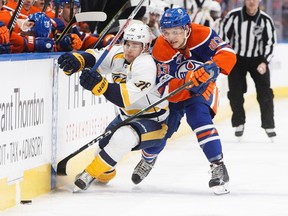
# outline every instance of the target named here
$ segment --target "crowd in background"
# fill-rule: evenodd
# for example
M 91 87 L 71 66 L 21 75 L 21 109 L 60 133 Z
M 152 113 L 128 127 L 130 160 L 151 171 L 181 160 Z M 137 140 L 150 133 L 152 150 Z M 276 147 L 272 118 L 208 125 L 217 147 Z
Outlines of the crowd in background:
M 44 7 L 45 0 L 25 0 L 16 23 L 13 29 L 8 29 L 9 22 L 17 5 L 17 1 L 8 0 L 0 2 L 0 53 L 44 52 L 82 50 L 89 48 L 93 48 L 98 39 L 99 34 L 123 5 L 128 0 L 97 0 L 93 1 L 85 0 L 75 0 L 70 2 L 70 0 L 50 0 L 49 4 Z M 160 35 L 159 22 L 160 17 L 167 8 L 185 6 L 191 17 L 191 21 L 202 25 L 209 26 L 218 32 L 221 19 L 226 15 L 228 11 L 236 7 L 243 5 L 243 1 L 239 0 L 228 1 L 226 0 L 202 0 L 170 1 L 154 0 L 149 2 L 149 7 L 142 7 L 135 18 L 140 20 L 149 25 L 153 32 L 155 40 Z M 278 40 L 287 40 L 288 36 L 287 20 L 288 12 L 288 0 L 266 1 L 261 1 L 261 8 L 268 11 L 274 19 Z M 107 15 L 107 20 L 103 22 L 86 22 L 76 23 L 71 26 L 66 34 L 61 34 L 65 29 L 75 13 L 87 11 L 104 11 Z M 115 27 L 99 44 L 97 48 L 105 46 L 112 41 L 113 37 L 117 32 L 119 28 Z M 130 7 L 123 12 L 119 19 L 124 19 L 128 17 L 132 11 L 134 7 Z

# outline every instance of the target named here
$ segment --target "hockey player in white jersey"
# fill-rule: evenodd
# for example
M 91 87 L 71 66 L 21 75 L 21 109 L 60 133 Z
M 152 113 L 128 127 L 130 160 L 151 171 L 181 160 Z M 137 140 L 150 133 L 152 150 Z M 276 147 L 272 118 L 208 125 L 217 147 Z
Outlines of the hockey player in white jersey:
M 97 60 L 102 55 L 103 51 L 93 50 L 88 50 L 84 53 L 65 53 L 59 57 L 58 62 L 65 73 L 70 75 L 76 72 L 82 71 L 80 78 L 80 83 L 85 89 L 89 90 L 96 95 L 104 95 L 106 99 L 119 107 L 119 114 L 107 127 L 108 130 L 118 124 L 130 116 L 147 107 L 161 98 L 156 86 L 156 66 L 153 59 L 149 53 L 151 41 L 151 32 L 148 26 L 144 24 L 131 24 L 124 33 L 122 45 L 114 45 L 96 72 L 91 70 Z M 120 159 L 130 151 L 142 149 L 142 154 L 149 162 L 149 155 L 145 155 L 145 149 L 157 146 L 166 134 L 167 128 L 165 121 L 169 113 L 167 100 L 152 108 L 131 122 L 124 126 L 120 127 L 117 131 L 103 139 L 99 143 L 99 150 L 96 154 L 95 159 L 88 165 L 84 171 L 77 176 L 74 183 L 79 188 L 83 190 L 87 189 L 94 180 L 104 183 L 109 182 L 116 174 L 115 168 Z M 150 171 L 154 163 L 150 164 L 142 158 L 143 168 L 147 167 Z M 108 82 L 103 75 L 111 73 L 114 82 Z

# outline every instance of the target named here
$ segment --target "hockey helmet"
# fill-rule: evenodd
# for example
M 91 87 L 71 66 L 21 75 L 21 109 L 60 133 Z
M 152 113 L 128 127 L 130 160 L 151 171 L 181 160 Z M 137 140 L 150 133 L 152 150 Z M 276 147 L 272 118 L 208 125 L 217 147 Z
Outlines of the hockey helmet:
M 221 8 L 220 4 L 216 1 L 212 1 L 209 6 L 210 14 L 211 16 L 214 20 L 220 17 L 221 15 Z
M 158 15 L 162 16 L 165 10 L 165 7 L 169 8 L 169 4 L 163 1 L 157 0 L 153 0 L 155 1 L 150 1 L 150 3 L 147 10 L 149 13 L 156 14 L 160 14 Z
M 70 4 L 70 0 L 58 0 L 61 6 L 63 6 L 65 4 Z M 74 0 L 74 6 L 78 7 L 79 9 L 80 5 L 80 0 Z
M 143 49 L 147 43 L 149 47 L 151 44 L 152 38 L 152 34 L 150 29 L 148 25 L 144 24 L 134 23 L 129 26 L 128 26 L 127 30 L 125 30 L 123 38 L 125 43 L 126 39 L 127 40 L 139 42 L 143 43 Z
M 216 1 L 215 0 L 213 1 L 209 4 L 209 9 L 210 11 L 214 11 L 220 13 L 221 13 L 221 8 L 220 4 Z
M 178 26 L 185 28 L 185 26 L 190 24 L 191 21 L 189 16 L 187 12 L 184 8 L 170 8 L 165 11 L 160 21 L 160 28 L 162 29 L 169 28 L 180 27 Z
M 31 13 L 28 17 L 28 20 L 34 22 L 34 26 L 28 31 L 30 31 L 34 33 L 35 37 L 48 37 L 51 31 L 52 25 L 50 18 L 44 13 L 40 12 L 32 14 Z

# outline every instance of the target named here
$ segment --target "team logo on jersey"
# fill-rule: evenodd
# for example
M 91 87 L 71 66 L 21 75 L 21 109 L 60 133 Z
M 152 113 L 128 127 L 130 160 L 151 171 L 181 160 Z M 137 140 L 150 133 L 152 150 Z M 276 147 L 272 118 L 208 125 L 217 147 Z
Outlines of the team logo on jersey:
M 203 64 L 204 63 L 197 61 L 193 60 L 189 60 L 184 62 L 178 67 L 176 74 L 175 72 L 175 77 L 177 78 L 184 79 L 185 77 L 187 72 L 191 70 L 196 70 L 199 66 Z
M 116 83 L 126 83 L 127 75 L 122 73 L 117 73 L 113 72 L 112 74 L 112 78 L 115 84 Z
M 169 64 L 164 63 L 160 64 L 162 63 L 157 63 L 157 77 L 160 77 L 162 75 L 169 74 L 170 68 Z
M 261 37 L 262 35 L 262 33 L 264 28 L 261 26 L 256 26 L 258 25 L 254 26 L 253 30 L 253 34 L 257 37 Z
M 135 86 L 141 89 L 142 92 L 145 88 L 147 88 L 151 86 L 151 83 L 150 82 L 140 81 L 138 83 L 134 83 Z

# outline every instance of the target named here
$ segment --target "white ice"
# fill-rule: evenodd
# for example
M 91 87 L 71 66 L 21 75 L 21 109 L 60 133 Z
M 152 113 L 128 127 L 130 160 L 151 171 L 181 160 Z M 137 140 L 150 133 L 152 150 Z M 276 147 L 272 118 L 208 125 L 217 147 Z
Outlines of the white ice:
M 247 121 L 243 139 L 240 143 L 234 136 L 234 130 L 231 126 L 229 119 L 219 122 L 216 126 L 222 138 L 225 162 L 230 176 L 230 194 L 219 196 L 214 195 L 208 187 L 208 182 L 210 178 L 208 163 L 197 143 L 194 134 L 172 140 L 159 157 L 155 167 L 147 178 L 140 184 L 136 186 L 130 180 L 133 169 L 139 160 L 139 153 L 132 154 L 118 166 L 116 178 L 106 186 L 92 185 L 88 190 L 76 194 L 72 194 L 74 176 L 65 177 L 68 184 L 49 193 L 33 199 L 32 205 L 20 205 L 1 212 L 1 215 L 10 216 L 42 216 L 49 215 L 58 216 L 66 215 L 70 216 L 75 215 L 116 216 L 120 215 L 131 216 L 153 215 L 174 216 L 260 216 L 283 216 L 288 215 L 288 177 L 287 173 L 288 159 L 287 125 L 288 109 L 288 99 L 275 99 L 275 117 L 277 137 L 272 144 L 260 126 L 260 115 L 258 105 L 247 113 Z

